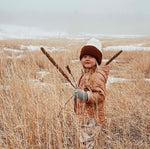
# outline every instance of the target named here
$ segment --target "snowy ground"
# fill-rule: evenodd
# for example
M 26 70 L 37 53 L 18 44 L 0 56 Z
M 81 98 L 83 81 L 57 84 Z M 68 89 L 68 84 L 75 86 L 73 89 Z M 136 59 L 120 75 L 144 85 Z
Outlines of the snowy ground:
M 18 26 L 0 25 L 0 40 L 7 39 L 7 38 L 12 39 L 10 38 L 21 39 L 39 38 L 56 37 L 69 37 L 67 33 L 61 33 L 55 32 L 47 33 L 49 32 L 44 32 L 36 28 L 30 28 Z M 0 52 L 4 51 L 8 51 L 18 53 L 20 53 L 21 54 L 15 57 L 13 56 L 7 56 L 8 59 L 13 59 L 11 58 L 19 59 L 23 57 L 24 57 L 23 52 L 27 50 L 31 52 L 34 51 L 40 51 L 40 47 L 44 47 L 48 52 L 61 51 L 65 51 L 68 49 L 60 48 L 52 47 L 50 48 L 42 45 L 40 46 L 31 45 L 25 46 L 27 45 L 22 45 L 21 44 L 20 49 L 16 49 L 4 48 Z M 138 43 L 140 44 L 128 45 L 110 46 L 103 48 L 103 50 L 115 50 L 120 51 L 118 50 L 129 51 L 142 50 L 146 51 L 150 51 L 150 47 L 144 47 L 143 43 Z M 112 83 L 118 82 L 131 81 L 129 80 L 124 78 L 120 78 L 110 77 L 108 78 L 107 87 Z M 29 80 L 32 82 L 39 85 L 43 86 L 50 85 L 39 81 L 40 80 Z M 41 78 L 46 77 L 44 76 L 49 75 L 49 72 L 41 71 L 42 72 L 37 72 L 37 74 L 41 75 Z M 75 59 L 75 60 L 70 61 L 73 63 L 77 63 L 80 61 Z M 107 59 L 103 59 L 103 62 L 107 62 L 109 60 Z M 70 87 L 71 86 L 67 83 L 66 82 L 66 86 Z M 146 78 L 145 81 L 150 81 L 150 79 Z M 86 35 L 85 38 L 83 36 L 82 38 L 86 39 Z M 1 89 L 3 87 L 1 86 L 0 86 Z M 80 36 L 77 38 L 81 38 Z M 118 60 L 114 60 L 115 62 Z M 120 37 L 122 37 L 121 35 Z M 71 36 L 70 38 L 72 38 Z
M 12 39 L 10 38 L 17 39 L 33 39 L 42 38 L 42 39 L 50 37 L 62 37 L 67 36 L 67 33 L 64 32 L 60 33 L 56 31 L 47 32 L 40 29 L 41 28 L 29 27 L 22 26 L 10 25 L 0 25 L 0 40 L 7 39 Z
M 41 51 L 40 48 L 41 47 L 42 47 L 46 49 L 46 51 L 50 52 L 59 51 L 66 51 L 67 49 L 62 48 L 64 47 L 60 48 L 52 47 L 51 48 L 41 45 L 39 46 L 35 46 L 31 45 L 27 46 L 21 45 L 20 48 L 20 50 L 16 49 L 7 48 L 3 48 L 4 51 L 7 51 L 17 53 L 22 53 L 26 50 L 31 51 L 29 52 L 36 51 Z
M 73 36 L 70 34 L 66 32 L 59 32 L 55 30 L 49 31 L 48 32 L 40 28 L 35 27 L 31 27 L 19 26 L 14 25 L 0 24 L 0 40 L 7 39 L 38 39 L 43 39 L 51 37 L 63 37 L 77 39 L 84 39 L 88 37 L 109 37 L 124 38 L 128 38 L 143 37 L 147 37 L 147 35 L 114 35 L 96 34 L 82 33 L 79 35 Z
M 109 46 L 105 48 L 102 49 L 105 50 L 115 50 L 120 51 L 118 50 L 129 51 L 134 51 L 139 50 L 150 51 L 150 47 L 143 47 L 142 44 L 141 42 L 141 44 L 133 45 L 129 45 L 115 46 Z

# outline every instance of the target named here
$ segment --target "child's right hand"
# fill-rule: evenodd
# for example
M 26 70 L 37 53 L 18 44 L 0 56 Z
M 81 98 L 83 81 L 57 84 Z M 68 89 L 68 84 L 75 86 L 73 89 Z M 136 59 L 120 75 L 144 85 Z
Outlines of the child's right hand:
M 75 89 L 74 92 L 74 97 L 79 99 L 82 100 L 86 101 L 87 103 L 88 99 L 88 93 L 83 90 L 79 89 Z

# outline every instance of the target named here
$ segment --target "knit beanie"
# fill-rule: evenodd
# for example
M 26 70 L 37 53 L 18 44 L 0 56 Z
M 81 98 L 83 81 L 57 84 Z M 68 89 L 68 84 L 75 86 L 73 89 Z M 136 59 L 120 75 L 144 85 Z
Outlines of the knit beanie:
M 80 61 L 84 55 L 90 55 L 96 58 L 96 59 L 98 63 L 98 65 L 100 65 L 102 60 L 102 49 L 101 51 L 102 47 L 101 42 L 97 39 L 93 38 L 89 40 L 86 45 L 82 47 L 80 54 Z

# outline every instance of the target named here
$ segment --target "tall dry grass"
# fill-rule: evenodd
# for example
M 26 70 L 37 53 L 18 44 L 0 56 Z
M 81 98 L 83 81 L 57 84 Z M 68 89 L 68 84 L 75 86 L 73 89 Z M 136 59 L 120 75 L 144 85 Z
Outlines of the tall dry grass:
M 50 47 L 63 48 L 67 51 L 57 51 L 50 53 L 51 55 L 63 69 L 68 63 L 76 80 L 79 78 L 81 67 L 82 69 L 80 62 L 73 63 L 72 60 L 78 59 L 80 50 L 81 47 L 86 43 L 87 39 L 78 40 L 68 39 L 46 39 L 44 40 L 1 40 L 0 43 L 0 147 L 11 149 L 22 148 L 45 149 L 52 148 L 57 149 L 66 148 L 79 148 L 80 144 L 78 140 L 78 129 L 77 120 L 73 112 L 73 99 L 68 103 L 59 116 L 58 115 L 64 104 L 73 94 L 73 89 L 69 86 L 65 80 L 42 53 L 41 51 L 36 51 L 32 52 L 25 49 L 23 53 L 16 53 L 2 50 L 5 47 L 19 50 L 20 45 L 42 45 Z M 109 85 L 107 89 L 107 96 L 105 104 L 106 121 L 103 126 L 102 136 L 97 139 L 102 141 L 100 141 L 102 149 L 106 148 L 119 149 L 130 148 L 128 149 L 139 148 L 148 149 L 150 145 L 150 82 L 145 80 L 145 78 L 150 78 L 150 52 L 138 51 L 132 51 L 128 52 L 123 52 L 117 59 L 117 61 L 110 64 L 111 69 L 110 76 L 111 76 L 129 79 L 129 81 L 123 82 L 117 82 Z M 102 39 L 104 47 L 110 45 L 144 43 L 148 45 L 148 39 L 143 39 L 139 38 L 135 39 L 109 39 L 106 38 Z M 109 59 L 116 51 L 103 51 L 104 58 Z M 38 72 L 40 71 L 45 71 L 50 73 L 42 77 Z M 20 55 L 24 56 L 21 58 L 15 58 Z

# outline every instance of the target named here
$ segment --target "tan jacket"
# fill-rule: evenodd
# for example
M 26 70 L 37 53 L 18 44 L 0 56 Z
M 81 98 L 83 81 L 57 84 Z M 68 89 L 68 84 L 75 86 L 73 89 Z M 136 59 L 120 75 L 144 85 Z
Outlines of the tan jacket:
M 90 86 L 87 86 L 86 84 L 87 76 L 90 74 L 86 73 L 82 74 L 79 80 L 78 84 L 78 88 L 88 92 L 89 97 L 88 102 L 83 101 L 79 99 L 77 99 L 77 103 L 76 114 L 79 118 L 83 119 L 87 119 L 95 117 L 96 121 L 100 124 L 104 122 L 105 118 L 104 113 L 104 104 L 106 93 L 106 83 L 108 78 L 109 70 L 109 66 L 99 66 L 96 70 L 91 76 L 90 81 Z

